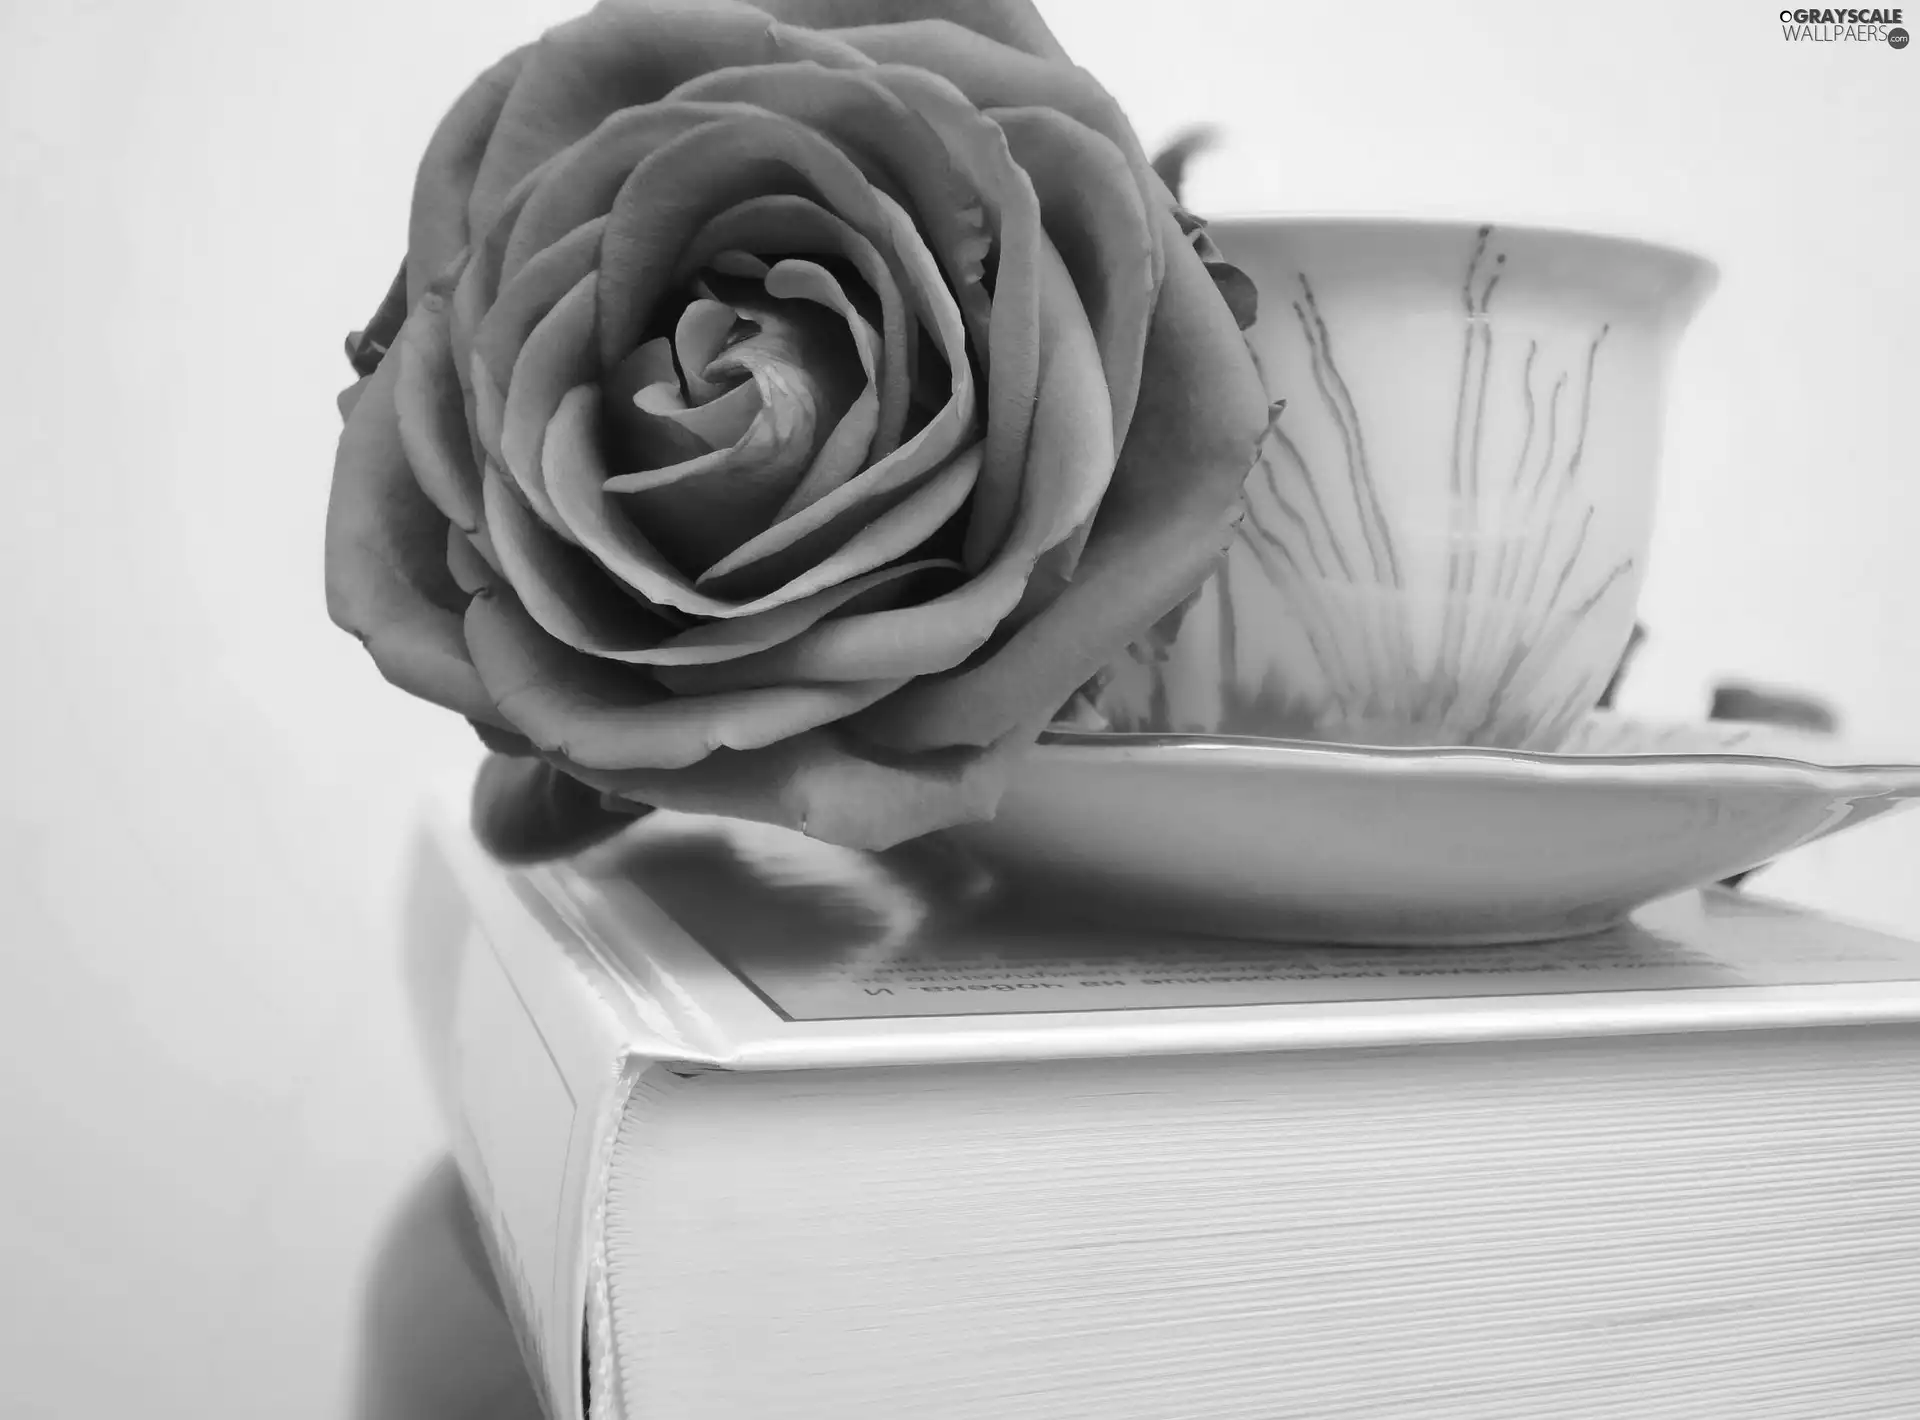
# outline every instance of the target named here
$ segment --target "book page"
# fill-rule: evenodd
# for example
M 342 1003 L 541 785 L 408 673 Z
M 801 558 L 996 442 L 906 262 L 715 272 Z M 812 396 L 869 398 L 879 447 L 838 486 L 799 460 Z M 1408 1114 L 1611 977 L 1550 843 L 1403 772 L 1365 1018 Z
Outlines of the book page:
M 1135 934 L 1063 913 L 1043 898 L 1011 898 L 950 850 L 925 841 L 888 854 L 855 853 L 761 826 L 659 815 L 596 869 L 597 887 L 643 892 L 780 1017 L 794 1021 L 1291 1004 L 1920 980 L 1920 945 L 1734 892 L 1688 894 L 1651 905 L 1626 925 L 1584 938 L 1526 945 L 1380 948 Z

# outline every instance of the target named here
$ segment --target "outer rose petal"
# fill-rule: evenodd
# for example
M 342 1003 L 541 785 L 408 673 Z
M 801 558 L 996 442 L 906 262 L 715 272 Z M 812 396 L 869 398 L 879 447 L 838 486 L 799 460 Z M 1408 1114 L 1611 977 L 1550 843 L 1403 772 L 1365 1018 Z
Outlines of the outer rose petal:
M 541 163 L 592 131 L 602 120 L 620 110 L 657 101 L 684 81 L 719 68 L 810 60 L 838 68 L 862 65 L 862 55 L 827 35 L 776 24 L 765 11 L 727 0 L 605 0 L 589 13 L 549 31 L 529 55 L 502 110 L 473 188 L 468 217 L 474 231 L 488 227 L 517 183 Z
M 545 420 L 565 390 L 597 373 L 590 340 L 593 334 L 598 223 L 589 223 L 546 249 L 509 281 L 474 332 L 469 370 L 473 430 L 488 459 L 505 469 L 544 523 L 565 539 L 572 536 L 555 512 L 538 469 L 538 443 Z M 583 319 L 588 327 L 584 336 L 568 339 L 569 319 L 575 331 Z M 523 369 L 521 357 L 532 344 L 534 357 Z M 534 391 L 544 388 L 549 398 L 536 400 Z M 531 406 L 544 402 L 548 413 L 540 414 Z
M 467 209 L 474 185 L 500 115 L 530 47 L 514 51 L 481 75 L 465 92 L 438 125 L 419 166 L 412 198 L 406 267 L 408 307 L 416 303 L 437 274 L 472 240 Z
M 979 109 L 1038 107 L 1056 109 L 1110 139 L 1124 156 L 1143 194 L 1170 201 L 1118 104 L 1090 74 L 1058 58 L 1039 58 L 954 24 L 930 21 L 836 30 L 834 35 L 880 63 L 921 67 L 951 82 Z M 1155 254 L 1155 288 L 1162 276 L 1162 257 Z
M 481 555 L 471 535 L 450 524 L 448 532 L 446 558 L 448 571 L 461 590 L 470 596 L 482 590 L 495 586 L 499 580 L 499 574 Z
M 448 519 L 465 531 L 475 531 L 481 524 L 480 471 L 475 467 L 460 383 L 454 370 L 445 291 L 437 288 L 427 292 L 416 305 L 388 359 L 398 366 L 395 400 L 403 448 L 422 490 Z
M 542 460 L 547 427 L 569 391 L 587 385 L 600 373 L 592 348 L 596 324 L 597 280 L 590 271 L 541 319 L 522 346 L 506 384 L 500 432 L 500 453 L 507 470 L 548 525 L 564 538 L 572 535 L 554 506 Z
M 512 216 L 499 255 L 499 279 L 504 285 L 537 254 L 594 219 L 604 217 L 632 169 L 661 146 L 705 123 L 753 115 L 753 108 L 740 104 L 674 101 L 623 110 L 608 117 L 588 135 L 535 170 L 528 195 Z
M 1045 724 L 1044 718 L 1015 730 L 999 743 L 983 748 L 957 748 L 878 763 L 834 728 L 817 730 L 753 751 L 719 751 L 694 766 L 677 771 L 595 771 L 549 755 L 550 764 L 616 797 L 661 809 L 747 818 L 791 828 L 826 842 L 862 850 L 883 850 L 938 829 L 990 817 L 1004 792 L 1008 776 Z
M 923 71 L 883 66 L 875 75 L 933 125 L 987 205 L 997 240 L 998 262 L 984 360 L 987 381 L 985 454 L 966 537 L 963 561 L 972 569 L 983 566 L 1004 538 L 1018 500 L 1039 375 L 1040 351 L 1040 249 L 1043 238 L 1039 203 L 1027 174 L 1015 163 L 1002 128 L 976 111 L 958 90 Z
M 1203 580 L 1238 517 L 1245 478 L 1267 420 L 1267 400 L 1240 333 L 1200 259 L 1182 242 L 1170 211 L 1159 213 L 1169 264 L 1146 353 L 1140 405 L 1077 571 L 1056 602 L 1022 628 L 981 665 L 946 680 L 916 682 L 859 719 L 860 731 L 901 750 L 996 743 L 1042 708 L 1049 714 Z
M 990 115 L 1005 130 L 1014 159 L 1028 173 L 1040 202 L 1045 229 L 1064 260 L 1092 323 L 1112 400 L 1116 446 L 1123 444 L 1139 393 L 1140 373 L 1155 303 L 1154 272 L 1158 245 L 1147 207 L 1122 153 L 1100 134 L 1053 109 L 998 109 Z
M 370 382 L 372 376 L 364 376 L 342 390 L 335 400 L 343 422 L 350 420 L 353 410 Z
M 568 293 L 596 271 L 600 236 L 604 226 L 604 217 L 584 223 L 546 247 L 505 280 L 472 334 L 472 356 L 490 375 L 497 390 L 505 390 L 528 338 Z
M 785 23 L 829 30 L 850 27 L 928 20 L 944 20 L 958 24 L 995 41 L 1043 58 L 1065 61 L 1068 57 L 1029 0 L 759 0 L 760 7 Z
M 404 690 L 469 717 L 497 724 L 501 720 L 467 655 L 459 610 L 466 599 L 446 569 L 447 520 L 422 492 L 406 461 L 393 396 L 400 362 L 387 359 L 368 383 L 339 442 L 328 509 L 325 551 L 327 604 L 334 623 L 361 638 L 386 679 Z

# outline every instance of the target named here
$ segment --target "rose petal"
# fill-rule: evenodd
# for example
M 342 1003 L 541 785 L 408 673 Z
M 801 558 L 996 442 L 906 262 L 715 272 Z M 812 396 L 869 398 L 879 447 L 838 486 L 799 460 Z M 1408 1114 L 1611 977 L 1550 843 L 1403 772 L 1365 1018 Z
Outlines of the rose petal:
M 916 304 L 936 335 L 949 369 L 949 401 L 906 443 L 847 482 L 748 541 L 703 574 L 699 584 L 719 594 L 739 596 L 789 595 L 781 584 L 806 577 L 809 592 L 820 561 L 855 534 L 874 509 L 899 502 L 950 460 L 975 427 L 974 386 L 958 309 L 906 213 L 882 193 L 872 192 L 890 226 L 889 246 L 902 260 Z M 861 546 L 878 561 L 847 564 L 845 575 L 856 575 L 913 550 L 869 539 Z M 887 526 L 902 532 L 910 525 L 897 521 Z
M 494 386 L 504 391 L 529 336 L 556 305 L 596 270 L 599 240 L 605 218 L 580 226 L 540 253 L 503 284 L 472 335 L 471 351 L 490 373 Z M 497 438 L 497 432 L 489 431 L 487 438 Z
M 760 384 L 748 379 L 706 404 L 687 406 L 675 387 L 657 383 L 638 391 L 628 403 L 632 411 L 631 419 L 622 411 L 622 419 L 639 438 L 641 458 L 622 458 L 644 470 L 665 469 L 673 463 L 728 449 L 745 437 L 764 407 Z M 617 446 L 624 456 L 635 452 L 633 443 Z
M 661 147 L 633 169 L 611 208 L 602 241 L 600 263 L 601 354 L 609 366 L 640 342 L 682 250 L 708 220 L 745 200 L 771 192 L 812 193 L 877 245 L 887 240 L 888 220 L 879 205 L 879 195 L 848 157 L 819 134 L 764 111 L 749 117 L 706 124 Z
M 510 91 L 531 49 L 524 47 L 507 55 L 473 82 L 438 124 L 418 168 L 412 195 L 406 268 L 409 308 L 418 302 L 432 280 L 473 240 L 467 209 L 477 175 Z
M 342 390 L 335 401 L 343 423 L 351 419 L 352 412 L 370 380 L 372 376 L 363 376 Z
M 952 618 L 915 616 L 917 609 L 968 580 L 958 562 L 934 559 L 903 565 L 910 573 L 882 583 L 902 568 L 891 568 L 842 585 L 863 590 L 801 632 L 755 651 L 724 660 L 666 667 L 657 672 L 662 683 L 678 694 L 701 694 L 795 682 L 907 678 L 941 672 L 963 661 L 980 642 L 964 643 L 949 633 Z
M 953 566 L 937 559 L 899 564 L 831 585 L 809 597 L 745 608 L 716 605 L 717 619 L 676 632 L 666 626 L 647 640 L 630 636 L 623 646 L 608 638 L 590 639 L 537 602 L 521 597 L 542 627 L 572 647 L 612 660 L 650 666 L 691 666 L 753 654 L 779 645 L 847 605 L 863 603 L 896 581 L 908 581 Z M 553 488 L 561 509 L 585 528 L 596 526 L 588 497 L 605 482 L 605 468 L 593 437 L 598 391 L 580 387 L 565 398 L 549 429 L 545 460 L 553 472 Z M 635 552 L 596 530 L 588 547 L 602 547 L 631 565 Z M 646 552 L 645 540 L 613 512 L 602 515 Z M 531 522 L 522 511 L 519 523 Z
M 783 517 L 819 499 L 854 476 L 868 460 L 878 426 L 878 336 L 844 292 L 835 278 L 818 264 L 788 258 L 770 268 L 763 280 L 767 294 L 783 300 L 805 300 L 836 312 L 845 323 L 867 383 L 818 448 L 811 465 L 775 517 Z
M 610 478 L 604 491 L 617 492 L 626 513 L 673 565 L 694 575 L 768 523 L 802 472 L 814 443 L 815 418 L 810 400 L 780 393 L 762 389 L 763 404 L 746 434 L 732 446 L 669 467 Z
M 501 563 L 490 536 L 484 527 L 466 534 L 467 540 L 493 574 L 498 577 L 504 577 Z M 483 473 L 483 515 L 485 479 Z
M 950 22 L 996 41 L 1037 56 L 1065 61 L 1067 56 L 1030 0 L 881 0 L 760 0 L 760 7 L 785 23 L 834 30 L 897 21 L 906 18 Z
M 763 280 L 769 269 L 768 263 L 750 252 L 732 250 L 717 252 L 712 259 L 711 268 L 720 274 L 758 280 Z
M 997 109 L 989 115 L 1005 130 L 1014 159 L 1030 177 L 1040 204 L 1045 229 L 1065 263 L 1092 325 L 1113 403 L 1115 447 L 1123 444 L 1139 391 L 1140 374 L 1156 296 L 1154 273 L 1156 244 L 1144 201 L 1123 156 L 1110 140 L 1054 109 Z
M 531 602 L 529 608 L 541 625 L 568 644 L 602 657 L 632 664 L 679 666 L 717 662 L 763 651 L 806 631 L 817 622 L 890 586 L 953 566 L 934 559 L 892 566 L 830 585 L 813 595 L 744 611 L 724 605 L 716 609 L 723 617 L 645 642 L 632 640 L 620 647 L 603 640 L 586 643 L 562 622 L 558 632 Z M 595 436 L 600 395 L 594 388 L 584 386 L 569 393 L 551 423 L 544 458 L 558 508 L 584 533 L 582 543 L 607 557 L 615 569 L 637 570 L 650 590 L 659 571 L 636 558 L 652 550 L 615 509 L 595 508 L 594 501 L 606 483 L 606 471 Z
M 651 603 L 696 616 L 741 615 L 738 605 L 694 591 L 689 579 L 646 538 L 606 495 L 608 479 L 597 441 L 598 390 L 583 385 L 565 397 L 551 424 L 542 460 L 552 459 L 551 490 L 572 536 L 591 553 L 596 575 L 608 574 Z M 572 622 L 565 603 L 579 576 L 558 554 L 569 546 L 551 535 L 545 544 L 526 527 L 532 516 L 522 512 L 514 525 L 515 557 L 525 559 L 524 575 L 541 578 L 551 590 L 551 597 L 528 590 L 517 571 L 513 578 L 534 618 L 552 634 L 573 647 L 608 655 L 614 641 L 596 625 Z M 628 639 L 626 649 L 659 644 L 657 635 L 642 642 Z M 503 505 L 503 512 L 512 517 L 512 507 Z M 490 500 L 489 524 L 494 522 Z
M 759 653 L 796 637 L 822 619 L 851 606 L 862 606 L 921 584 L 927 577 L 958 571 L 958 565 L 934 558 L 887 567 L 828 587 L 810 597 L 789 601 L 744 614 L 703 622 L 651 646 L 612 654 L 602 650 L 597 653 L 630 663 L 663 666 L 705 665 Z M 604 469 L 592 437 L 595 397 L 592 390 L 573 391 L 551 425 L 546 464 L 556 473 L 554 486 L 562 508 L 572 514 L 575 500 L 604 482 Z
M 728 448 L 699 454 L 677 465 L 636 471 L 611 482 L 650 541 L 682 568 L 691 572 L 715 563 L 773 521 L 810 468 L 836 455 L 849 436 L 860 441 L 847 459 L 863 458 L 872 427 L 870 408 L 863 432 L 856 412 L 872 363 L 859 357 L 856 332 L 815 301 L 776 296 L 763 287 L 758 294 L 741 288 L 725 309 L 728 323 L 747 331 L 705 364 L 700 388 L 722 389 L 730 379 L 746 374 L 758 393 L 748 426 Z M 709 347 L 710 329 L 683 362 L 683 371 Z M 791 272 L 772 280 L 783 291 L 791 287 Z M 859 334 L 871 342 L 871 333 L 855 314 Z
M 899 604 L 931 584 L 959 574 L 959 564 L 939 559 L 927 559 L 883 569 L 845 582 L 811 597 L 748 616 L 702 622 L 651 649 L 618 658 L 628 663 L 654 666 L 663 683 L 680 694 L 681 687 L 666 678 L 689 668 L 708 669 L 771 651 L 846 608 Z M 880 677 L 832 676 L 836 680 Z
M 861 514 L 854 532 L 846 537 L 844 527 L 824 525 L 823 534 L 844 541 L 753 604 L 770 605 L 809 595 L 902 557 L 921 547 L 960 512 L 977 481 L 981 453 L 977 445 L 961 453 L 927 479 L 888 499 L 874 498 L 848 505 Z M 789 546 L 789 556 L 804 560 L 817 551 L 804 539 Z M 750 571 L 770 570 L 764 563 Z M 709 585 L 705 576 L 697 585 Z
M 867 177 L 892 196 L 903 194 L 961 312 L 967 331 L 983 352 L 987 344 L 991 297 L 985 287 L 984 264 L 992 242 L 979 196 L 960 173 L 946 143 L 927 119 L 873 77 L 875 71 L 826 69 L 810 64 L 721 71 L 692 81 L 675 91 L 674 100 L 743 101 L 782 115 L 823 136 L 854 160 Z
M 528 261 L 584 224 L 605 216 L 632 169 L 665 144 L 708 122 L 750 115 L 753 110 L 743 105 L 726 103 L 662 102 L 613 112 L 586 135 L 536 168 L 526 197 L 512 214 L 499 259 L 500 280 L 510 280 Z
M 500 432 L 504 422 L 505 394 L 477 354 L 470 359 L 466 388 L 469 404 L 469 423 L 475 437 L 475 455 L 483 469 L 504 467 L 500 449 Z
M 1038 712 L 1050 713 L 1206 577 L 1238 514 L 1247 471 L 1266 424 L 1266 397 L 1245 343 L 1199 258 L 1181 240 L 1170 212 L 1157 213 L 1168 265 L 1146 353 L 1139 407 L 1075 577 L 1051 606 L 1022 627 L 978 667 L 943 681 L 917 682 L 861 718 L 860 731 L 899 749 L 994 742 Z
M 1036 395 L 1040 355 L 1039 252 L 1042 235 L 1039 204 L 1028 176 L 1013 160 L 1004 130 L 981 114 L 954 86 L 921 70 L 882 65 L 872 75 L 927 119 L 946 143 L 950 154 L 985 202 L 996 241 L 996 273 L 984 366 L 987 374 L 985 455 L 967 531 L 963 560 L 970 569 L 982 567 L 1003 540 L 1018 501 Z
M 1064 56 L 1039 57 L 959 26 L 932 21 L 911 21 L 836 31 L 835 38 L 854 47 L 883 65 L 903 65 L 927 70 L 951 82 L 979 109 L 1040 107 L 1058 110 L 1109 139 L 1122 153 L 1144 197 L 1166 195 L 1120 106 L 1088 72 L 1062 60 Z M 1164 277 L 1165 241 L 1156 222 L 1155 290 Z
M 689 302 L 677 323 L 672 343 L 677 367 L 691 397 L 700 401 L 711 401 L 724 392 L 724 386 L 707 379 L 707 368 L 721 352 L 741 317 L 732 307 L 718 300 L 702 299 Z
M 480 553 L 471 536 L 456 526 L 449 525 L 447 532 L 446 560 L 447 570 L 461 590 L 470 596 L 497 584 L 500 576 Z
M 408 461 L 424 493 L 447 519 L 462 529 L 477 529 L 481 518 L 480 472 L 475 464 L 460 383 L 453 366 L 446 293 L 437 289 L 425 292 L 403 328 L 395 349 L 396 379 L 394 397 L 401 441 Z
M 407 462 L 393 399 L 399 362 L 383 361 L 363 392 L 339 441 L 328 507 L 325 542 L 326 599 L 332 621 L 361 639 L 385 678 L 405 691 L 475 719 L 497 724 L 501 720 L 466 654 L 459 610 L 467 599 L 448 572 L 445 556 L 447 520 L 422 491 Z
M 826 842 L 869 851 L 883 850 L 938 829 L 991 817 L 1013 769 L 1045 724 L 1038 720 L 985 749 L 958 749 L 876 762 L 836 728 L 811 731 L 753 751 L 718 751 L 696 765 L 673 771 L 602 771 L 559 760 L 556 766 L 606 792 L 668 810 L 746 818 L 787 827 Z
M 869 458 L 880 459 L 897 447 L 906 422 L 908 407 L 908 341 L 918 339 L 917 329 L 910 324 L 895 275 L 874 245 L 841 219 L 805 197 L 772 195 L 752 199 L 725 211 L 705 225 L 682 255 L 679 276 L 683 280 L 731 248 L 742 248 L 766 257 L 805 255 L 844 257 L 862 277 L 878 301 L 881 315 L 879 350 L 879 401 Z
M 1072 530 L 1068 537 L 1043 552 L 1033 565 L 1017 605 L 1009 617 L 1015 625 L 1022 624 L 1057 599 L 1077 570 L 1095 520 L 1091 517 Z
M 666 337 L 657 337 L 644 343 L 610 372 L 607 381 L 610 388 L 619 385 L 631 393 L 655 384 L 678 386 L 679 376 L 671 342 Z
M 1257 320 L 1258 306 L 1258 290 L 1252 279 L 1242 270 L 1224 261 L 1208 260 L 1205 265 L 1219 293 L 1234 316 L 1238 327 L 1244 331 L 1251 328 Z
M 1035 416 L 1012 527 L 994 561 L 1017 566 L 1059 544 L 1095 514 L 1111 484 L 1118 450 L 1112 441 L 1111 399 L 1089 319 L 1063 261 L 1050 242 L 1043 238 L 1037 266 L 1042 332 L 1039 386 Z M 1167 470 L 1161 476 L 1180 477 L 1178 470 Z
M 540 747 L 587 769 L 680 768 L 697 762 L 718 749 L 756 749 L 839 719 L 887 694 L 898 682 L 797 685 L 700 697 L 675 697 L 662 690 L 647 672 L 580 653 L 548 637 L 511 595 L 474 597 L 466 616 L 466 640 L 479 675 L 506 720 Z
M 469 212 L 471 230 L 489 227 L 515 185 L 539 164 L 587 134 L 611 113 L 656 101 L 690 77 L 726 67 L 807 60 L 838 68 L 863 64 L 857 51 L 826 35 L 770 23 L 765 11 L 729 0 L 606 0 L 587 14 L 549 31 L 529 54 L 498 119 L 474 185 Z
M 597 278 L 589 271 L 536 325 L 515 359 L 501 417 L 499 445 L 502 462 L 541 519 L 563 537 L 573 536 L 564 519 L 555 511 L 540 464 L 548 424 L 568 391 L 596 378 L 599 374 L 593 338 L 596 326 Z
M 928 676 L 956 667 L 990 639 L 1027 596 L 1038 556 L 1065 542 L 1090 521 L 1114 472 L 1115 457 L 1107 399 L 1094 337 L 1060 258 L 1047 243 L 1042 249 L 1043 345 L 1037 412 L 1013 526 L 989 565 L 978 575 L 943 596 L 910 607 L 825 622 L 780 647 L 695 682 L 703 687 L 766 683 L 787 675 L 821 680 L 879 675 Z M 1050 600 L 1060 589 L 1056 579 L 1045 585 Z
M 747 381 L 734 393 L 739 399 L 699 407 L 698 426 L 686 422 L 695 416 L 685 403 L 679 374 L 668 338 L 660 337 L 647 342 L 603 377 L 601 384 L 605 397 L 602 406 L 609 444 L 620 466 L 646 468 L 665 467 L 701 456 L 736 441 L 758 407 L 758 388 Z M 711 436 L 736 424 L 740 426 L 721 440 Z
M 672 622 L 650 612 L 624 593 L 604 568 L 579 547 L 562 539 L 532 513 L 500 470 L 489 467 L 483 481 L 485 517 L 500 571 L 534 620 L 553 637 L 583 652 L 616 658 L 655 647 L 679 630 Z
M 474 462 L 483 467 L 490 457 L 497 462 L 497 430 L 501 395 L 492 375 L 482 368 L 477 377 L 474 349 L 484 319 L 494 305 L 499 288 L 499 259 L 506 240 L 505 221 L 483 232 L 456 281 L 450 308 L 450 333 L 455 371 L 461 383 L 472 440 Z M 508 216 L 532 189 L 532 177 L 510 197 Z M 482 437 L 480 411 L 485 404 L 493 416 L 486 435 Z M 554 295 L 564 294 L 564 286 Z
M 783 588 L 779 594 L 744 603 L 727 601 L 698 592 L 612 502 L 606 491 L 610 483 L 595 435 L 600 394 L 589 386 L 571 392 L 551 423 L 544 457 L 557 505 L 580 540 L 614 574 L 651 601 L 700 616 L 745 620 L 769 617 L 760 627 L 779 627 L 778 639 L 794 634 L 842 602 L 835 595 L 867 572 L 824 577 L 801 592 Z M 603 644 L 589 644 L 555 627 L 538 603 L 529 601 L 529 609 L 548 630 L 570 644 L 605 655 L 614 654 Z M 618 659 L 654 660 L 635 646 Z M 756 632 L 751 628 L 744 632 L 712 634 L 743 641 Z M 784 608 L 785 618 L 771 620 L 771 614 Z M 690 635 L 679 644 L 691 644 L 699 639 Z M 857 595 L 869 582 L 844 595 Z M 742 652 L 759 648 L 743 645 Z M 647 644 L 661 645 L 663 637 Z

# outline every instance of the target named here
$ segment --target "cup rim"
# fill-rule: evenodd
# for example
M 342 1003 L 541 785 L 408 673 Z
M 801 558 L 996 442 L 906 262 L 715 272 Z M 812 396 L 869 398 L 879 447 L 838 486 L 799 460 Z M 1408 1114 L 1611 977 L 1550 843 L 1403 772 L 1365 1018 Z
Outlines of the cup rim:
M 1456 213 L 1235 210 L 1198 214 L 1208 229 L 1295 228 L 1406 229 L 1468 234 L 1486 227 L 1523 237 L 1576 240 L 1671 261 L 1693 269 L 1703 286 L 1717 285 L 1723 272 L 1718 262 L 1689 247 L 1667 239 L 1627 232 L 1617 228 L 1560 221 L 1463 215 Z

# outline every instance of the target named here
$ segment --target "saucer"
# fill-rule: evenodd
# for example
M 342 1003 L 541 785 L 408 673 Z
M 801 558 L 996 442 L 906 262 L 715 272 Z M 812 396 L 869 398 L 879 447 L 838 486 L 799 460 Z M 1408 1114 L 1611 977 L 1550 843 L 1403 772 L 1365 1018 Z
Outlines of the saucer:
M 1555 753 L 1469 748 L 1383 748 L 1247 738 L 1054 730 L 1041 738 L 991 822 L 950 831 L 963 846 L 1011 877 L 1069 885 L 1078 910 L 1130 924 L 1281 941 L 1392 945 L 1456 945 L 1552 939 L 1604 930 L 1651 901 L 1752 868 L 1798 846 L 1920 798 L 1920 765 L 1854 748 L 1829 737 L 1738 723 L 1662 724 L 1597 712 Z

